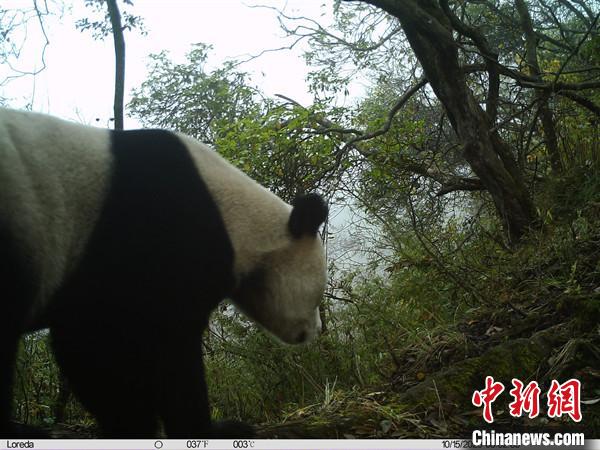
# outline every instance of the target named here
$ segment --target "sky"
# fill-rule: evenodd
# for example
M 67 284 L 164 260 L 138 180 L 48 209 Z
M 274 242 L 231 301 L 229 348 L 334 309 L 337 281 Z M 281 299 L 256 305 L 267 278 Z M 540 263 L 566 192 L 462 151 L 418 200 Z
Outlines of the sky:
M 306 16 L 325 21 L 331 16 L 332 0 L 136 0 L 131 12 L 142 17 L 148 34 L 144 36 L 135 31 L 126 33 L 126 96 L 144 81 L 149 54 L 167 50 L 175 61 L 183 62 L 193 43 L 207 43 L 213 46 L 208 66 L 216 67 L 227 59 L 244 59 L 268 49 L 278 48 L 289 44 L 280 28 L 274 10 L 250 6 L 267 5 L 283 9 L 289 14 Z M 10 106 L 23 107 L 33 99 L 33 109 L 85 123 L 105 126 L 112 115 L 114 72 L 114 49 L 111 35 L 103 41 L 95 41 L 89 32 L 81 32 L 74 27 L 75 20 L 90 15 L 81 0 L 65 0 L 66 9 L 63 14 L 46 19 L 46 30 L 50 43 L 45 53 L 46 69 L 35 77 L 24 77 L 5 86 L 1 93 L 10 100 Z M 253 83 L 269 95 L 283 94 L 305 104 L 311 103 L 305 80 L 308 70 L 304 62 L 301 46 L 290 51 L 269 52 L 243 65 L 241 69 L 251 73 Z M 27 39 L 17 66 L 24 70 L 31 70 L 41 65 L 40 59 L 42 38 L 37 21 L 30 21 L 27 31 Z M 27 7 L 32 3 L 28 0 L 3 0 L 3 7 Z M 129 119 L 126 128 L 136 127 L 135 120 Z
M 278 23 L 276 13 L 272 9 L 251 7 L 251 5 L 266 5 L 283 9 L 288 15 L 310 17 L 324 24 L 331 20 L 334 0 L 136 0 L 131 12 L 143 18 L 147 36 L 134 31 L 126 33 L 126 74 L 125 103 L 129 100 L 131 89 L 139 86 L 145 80 L 148 55 L 166 50 L 176 62 L 185 62 L 185 55 L 194 43 L 205 43 L 214 46 L 208 62 L 209 68 L 215 68 L 228 59 L 247 59 L 266 50 L 290 45 Z M 86 124 L 102 127 L 112 126 L 109 120 L 113 115 L 114 77 L 114 49 L 111 35 L 103 41 L 94 40 L 90 32 L 81 32 L 75 28 L 75 20 L 91 16 L 81 0 L 64 0 L 65 13 L 45 18 L 45 28 L 50 43 L 45 52 L 46 69 L 34 77 L 21 77 L 0 88 L 0 95 L 8 98 L 10 107 L 23 108 L 31 103 L 31 109 Z M 250 73 L 252 83 L 268 95 L 282 94 L 306 105 L 312 104 L 312 96 L 307 89 L 306 77 L 309 72 L 303 57 L 304 46 L 300 45 L 292 50 L 269 52 L 242 65 L 240 69 Z M 345 262 L 357 257 L 359 263 L 365 261 L 360 250 L 361 241 L 352 236 L 353 223 L 359 220 L 350 213 L 350 208 L 332 206 L 330 221 L 331 231 L 337 230 L 336 243 L 330 242 L 330 252 L 341 255 Z M 31 20 L 21 54 L 15 66 L 22 70 L 33 70 L 40 67 L 43 38 L 37 21 Z M 4 8 L 28 8 L 34 0 L 1 0 Z M 125 116 L 125 129 L 141 127 L 135 118 Z M 6 74 L 0 66 L 0 80 Z M 56 0 L 47 0 L 51 7 Z

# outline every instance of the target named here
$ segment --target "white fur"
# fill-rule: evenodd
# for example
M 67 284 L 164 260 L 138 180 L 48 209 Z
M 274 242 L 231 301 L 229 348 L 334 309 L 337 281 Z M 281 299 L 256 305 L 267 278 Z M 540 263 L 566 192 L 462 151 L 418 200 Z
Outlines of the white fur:
M 288 343 L 298 343 L 310 341 L 320 332 L 321 324 L 318 307 L 322 299 L 326 282 L 326 266 L 324 252 L 319 236 L 311 237 L 306 236 L 299 239 L 292 239 L 286 246 L 265 254 L 262 263 L 271 269 L 266 272 L 268 289 L 263 294 L 266 301 L 253 303 L 261 305 L 260 309 L 248 313 L 251 317 L 280 339 Z
M 51 296 L 78 263 L 99 215 L 108 187 L 112 161 L 109 131 L 68 122 L 42 114 L 0 109 L 0 217 L 8 223 L 31 267 L 31 281 L 38 291 L 32 316 L 43 310 Z M 237 304 L 252 318 L 283 341 L 297 344 L 300 336 L 311 339 L 320 329 L 318 307 L 326 282 L 326 266 L 323 246 L 318 236 L 295 239 L 287 232 L 291 207 L 230 164 L 208 147 L 185 135 L 178 135 L 187 147 L 220 210 L 235 252 L 234 272 L 238 280 L 260 267 L 266 267 L 267 291 L 262 293 L 259 308 L 254 309 L 248 301 Z
M 31 267 L 31 283 L 38 289 L 32 316 L 41 310 L 58 287 L 69 273 L 78 263 L 98 216 L 106 191 L 111 163 L 110 142 L 107 130 L 83 126 L 45 115 L 0 108 L 0 215 L 3 221 L 7 221 Z
M 318 309 L 326 284 L 326 264 L 324 248 L 319 236 L 305 236 L 295 240 L 288 231 L 288 223 L 292 207 L 233 166 L 208 147 L 185 135 L 180 135 L 196 163 L 197 168 L 219 207 L 235 252 L 235 276 L 240 279 L 260 266 L 267 268 L 267 291 L 262 293 L 263 298 L 256 302 L 247 299 L 245 303 L 238 302 L 237 306 L 253 319 L 284 342 L 298 343 L 298 336 L 304 335 L 307 342 L 320 331 L 321 326 Z M 251 307 L 260 302 L 260 309 Z

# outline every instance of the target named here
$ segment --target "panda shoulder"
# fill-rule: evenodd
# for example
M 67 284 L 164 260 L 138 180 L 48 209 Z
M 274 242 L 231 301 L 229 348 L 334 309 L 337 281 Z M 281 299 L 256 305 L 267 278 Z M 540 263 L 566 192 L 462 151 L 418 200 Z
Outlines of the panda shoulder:
M 260 197 L 264 200 L 272 199 L 272 201 L 280 203 L 284 209 L 286 204 L 280 199 L 242 171 L 211 147 L 189 136 L 182 133 L 176 133 L 179 138 L 184 144 L 192 158 L 201 176 L 206 180 L 210 187 L 222 192 L 232 189 L 239 195 L 245 196 L 249 194 Z
M 0 126 L 2 130 L 0 140 L 5 148 L 9 141 L 18 149 L 25 152 L 33 149 L 31 144 L 38 142 L 44 142 L 43 146 L 50 149 L 54 146 L 59 145 L 69 147 L 93 148 L 99 146 L 107 149 L 109 142 L 109 130 L 62 119 L 51 115 L 34 112 L 17 110 L 6 108 L 0 108 Z

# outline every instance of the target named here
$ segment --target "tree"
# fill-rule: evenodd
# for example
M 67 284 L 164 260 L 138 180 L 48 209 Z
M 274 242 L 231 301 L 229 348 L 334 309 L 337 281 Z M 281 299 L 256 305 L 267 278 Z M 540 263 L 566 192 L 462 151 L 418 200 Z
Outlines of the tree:
M 145 33 L 141 18 L 125 11 L 121 13 L 116 0 L 85 0 L 85 4 L 93 11 L 97 14 L 100 13 L 101 17 L 96 19 L 84 18 L 77 21 L 76 26 L 83 31 L 91 31 L 94 39 L 103 39 L 110 34 L 112 34 L 114 43 L 115 55 L 115 87 L 113 107 L 114 115 L 115 129 L 124 129 L 124 99 L 125 77 L 125 48 L 124 31 L 136 28 Z M 123 3 L 128 6 L 133 6 L 133 0 L 123 0 Z
M 459 22 L 449 10 L 447 1 L 439 5 L 432 1 L 421 2 L 411 1 L 399 2 L 384 0 L 369 0 L 368 3 L 381 8 L 398 19 L 431 87 L 445 108 L 453 128 L 461 142 L 465 159 L 491 195 L 499 215 L 503 220 L 511 240 L 518 240 L 533 224 L 536 217 L 534 207 L 522 175 L 506 144 L 493 128 L 493 122 L 497 88 L 491 84 L 497 83 L 498 73 L 493 61 L 498 57 L 489 48 L 487 41 L 481 34 Z M 459 61 L 459 46 L 453 35 L 455 28 L 462 34 L 474 39 L 482 53 L 492 60 L 487 66 L 491 82 L 487 113 L 480 106 L 468 86 L 465 71 Z
M 549 106 L 550 93 L 546 90 L 540 89 L 535 89 L 535 94 L 539 107 L 539 112 L 543 125 L 543 131 L 546 137 L 547 145 L 552 167 L 554 171 L 559 172 L 562 168 L 552 112 Z M 525 35 L 526 47 L 526 59 L 530 74 L 539 82 L 542 82 L 542 72 L 539 65 L 537 50 L 537 39 L 533 25 L 532 19 L 527 6 L 524 0 L 515 0 L 515 4 L 521 21 L 521 27 Z
M 125 44 L 120 12 L 116 0 L 107 0 L 107 6 L 110 19 L 114 43 L 115 53 L 115 80 L 114 107 L 115 129 L 120 130 L 124 129 L 124 97 L 125 75 Z
M 26 76 L 34 76 L 45 70 L 46 66 L 45 54 L 50 42 L 47 35 L 45 22 L 46 18 L 62 8 L 62 3 L 58 0 L 51 2 L 47 1 L 41 2 L 34 0 L 30 4 L 11 8 L 0 7 L 0 64 L 4 69 L 0 74 L 0 87 L 14 79 Z M 33 68 L 23 68 L 18 64 L 20 55 L 27 43 L 30 22 L 35 22 L 35 26 L 38 30 L 42 39 L 39 62 L 36 62 Z
M 510 3 L 490 0 L 478 2 L 361 0 L 336 2 L 334 27 L 325 27 L 312 19 L 279 13 L 283 28 L 291 36 L 308 39 L 310 46 L 306 59 L 316 68 L 311 75 L 313 90 L 318 95 L 339 94 L 358 72 L 372 81 L 373 89 L 387 89 L 389 98 L 395 94 L 396 101 L 389 103 L 382 119 L 360 124 L 360 107 L 345 127 L 335 126 L 337 133 L 344 128 L 345 151 L 357 150 L 368 162 L 384 156 L 407 172 L 435 182 L 440 196 L 460 190 L 470 191 L 484 189 L 492 200 L 510 241 L 517 242 L 529 228 L 536 226 L 537 218 L 531 185 L 541 177 L 560 173 L 566 161 L 565 147 L 560 148 L 556 117 L 559 95 L 597 116 L 600 110 L 592 96 L 578 93 L 600 87 L 591 52 L 583 51 L 592 45 L 598 33 L 598 13 L 584 2 L 539 0 L 521 3 L 521 20 L 515 22 Z M 404 145 L 403 153 L 391 158 L 390 140 L 383 137 L 400 124 L 395 118 L 404 107 L 434 113 L 436 98 L 443 108 L 437 121 L 443 131 L 446 120 L 454 133 L 437 140 L 438 149 L 429 147 L 430 161 L 423 160 L 423 146 L 416 141 Z M 454 152 L 457 144 L 465 165 L 444 163 Z M 410 146 L 417 151 L 408 159 Z
M 187 55 L 187 62 L 180 64 L 174 63 L 165 51 L 151 56 L 150 73 L 140 88 L 134 90 L 128 109 L 146 126 L 174 129 L 185 133 L 213 146 L 223 155 L 260 183 L 269 188 L 287 201 L 293 200 L 296 195 L 317 190 L 326 191 L 334 174 L 332 169 L 333 151 L 339 141 L 317 130 L 319 125 L 315 122 L 319 106 L 307 109 L 286 99 L 284 104 L 266 98 L 255 88 L 248 84 L 247 74 L 237 69 L 236 62 L 228 62 L 213 71 L 207 69 L 210 46 L 197 43 Z
M 227 63 L 211 72 L 206 67 L 211 46 L 197 43 L 187 55 L 187 61 L 181 65 L 173 62 L 166 51 L 150 56 L 149 75 L 139 88 L 133 90 L 132 99 L 128 106 L 131 113 L 138 117 L 144 125 L 173 129 L 186 133 L 208 144 L 214 145 L 221 132 L 221 124 L 226 123 L 233 123 L 246 116 L 260 115 L 260 107 L 257 98 L 257 91 L 247 84 L 247 75 L 235 69 L 234 63 Z

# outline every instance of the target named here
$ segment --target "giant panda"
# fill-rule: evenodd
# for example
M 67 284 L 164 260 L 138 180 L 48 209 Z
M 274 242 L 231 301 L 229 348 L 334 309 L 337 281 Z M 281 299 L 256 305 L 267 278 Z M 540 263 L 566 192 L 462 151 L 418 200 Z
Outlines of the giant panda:
M 153 437 L 162 429 L 169 438 L 243 436 L 249 429 L 234 422 L 211 423 L 202 359 L 202 333 L 207 326 L 210 312 L 227 297 L 248 316 L 286 344 L 309 342 L 321 329 L 318 308 L 326 283 L 325 252 L 317 230 L 327 217 L 327 206 L 318 194 L 300 196 L 292 207 L 221 158 L 216 152 L 188 136 L 161 130 L 113 131 L 80 125 L 37 113 L 0 109 L 0 435 L 8 437 L 16 432 L 10 422 L 11 384 L 19 336 L 25 332 L 49 327 L 55 357 L 77 398 L 96 418 L 104 437 L 129 438 Z

